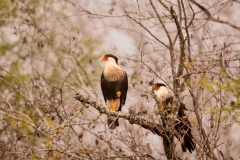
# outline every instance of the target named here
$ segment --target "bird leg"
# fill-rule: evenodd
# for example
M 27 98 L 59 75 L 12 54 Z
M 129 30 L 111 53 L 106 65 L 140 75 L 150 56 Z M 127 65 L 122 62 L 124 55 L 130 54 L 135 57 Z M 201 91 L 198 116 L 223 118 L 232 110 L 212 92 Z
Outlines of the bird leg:
M 114 111 L 118 111 L 118 108 L 114 106 L 113 106 L 112 110 Z
M 113 111 L 117 111 L 118 109 L 115 105 L 113 98 L 112 100 L 112 106 L 111 110 Z
M 108 100 L 107 102 L 107 106 L 109 110 L 112 110 L 112 100 Z
M 112 98 L 111 103 L 111 110 L 113 110 L 114 106 L 114 100 Z

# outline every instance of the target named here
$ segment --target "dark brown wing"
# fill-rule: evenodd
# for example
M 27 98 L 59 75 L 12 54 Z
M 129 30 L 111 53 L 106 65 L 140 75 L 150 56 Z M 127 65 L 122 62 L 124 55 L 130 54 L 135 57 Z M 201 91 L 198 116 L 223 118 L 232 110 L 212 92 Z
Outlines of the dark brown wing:
M 180 145 L 182 145 L 182 149 L 185 153 L 187 147 L 187 149 L 188 149 L 190 153 L 195 149 L 195 144 L 193 140 L 193 137 L 191 131 L 191 124 L 188 119 L 188 118 L 184 112 L 185 108 L 186 109 L 184 104 L 182 103 L 181 102 L 178 113 L 178 117 L 179 121 L 176 122 L 175 129 L 180 133 L 183 138 L 184 142 L 185 143 Z
M 128 81 L 126 71 L 124 77 L 116 81 L 109 81 L 105 78 L 103 73 L 102 72 L 101 79 L 101 87 L 103 95 L 105 102 L 108 100 L 117 99 L 117 94 L 115 94 L 119 91 L 121 91 L 120 101 L 120 105 L 118 111 L 121 111 L 121 107 L 125 104 L 127 94 L 128 86 Z
M 178 112 L 178 119 L 175 124 L 175 128 L 177 133 L 175 133 L 175 135 L 179 140 L 181 143 L 182 149 L 185 153 L 187 149 L 188 149 L 190 153 L 195 149 L 195 144 L 193 140 L 193 137 L 191 131 L 191 124 L 188 119 L 188 118 L 185 113 L 184 110 L 186 110 L 185 104 L 181 102 L 180 105 Z M 173 96 L 167 97 L 164 103 L 168 105 L 171 104 L 173 104 Z M 168 114 L 172 113 L 170 112 L 172 111 L 168 111 Z M 183 141 L 180 140 L 182 139 Z
M 120 82 L 119 90 L 121 91 L 120 103 L 121 101 L 121 108 L 124 104 L 125 105 L 127 93 L 128 87 L 128 80 L 126 72 L 125 73 L 123 80 Z
M 108 83 L 105 78 L 103 73 L 102 71 L 101 80 L 101 88 L 102 92 L 105 102 L 107 101 L 107 95 L 109 88 L 107 88 Z

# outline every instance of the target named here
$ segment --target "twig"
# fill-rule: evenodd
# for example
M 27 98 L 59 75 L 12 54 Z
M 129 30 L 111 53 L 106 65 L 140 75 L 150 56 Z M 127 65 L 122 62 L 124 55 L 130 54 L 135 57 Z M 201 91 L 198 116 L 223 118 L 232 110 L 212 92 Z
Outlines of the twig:
M 149 29 L 146 28 L 148 27 L 146 27 L 142 24 L 137 21 L 137 20 L 130 16 L 131 15 L 126 14 L 128 18 L 129 18 L 139 25 L 145 30 L 156 40 L 167 48 L 169 48 L 169 46 L 156 37 Z
M 186 54 L 185 53 L 185 42 L 182 31 L 181 25 L 178 20 L 177 16 L 172 6 L 170 10 L 173 20 L 174 19 L 177 29 L 180 43 L 180 60 L 178 70 L 177 77 L 178 79 L 181 75 L 182 77 L 184 66 L 185 58 Z
M 160 16 L 158 12 L 157 11 L 157 10 L 152 1 L 153 0 L 149 0 L 150 4 L 152 7 L 156 15 L 164 30 L 165 31 L 169 41 L 170 48 L 172 48 L 172 44 L 173 46 L 172 41 L 172 40 L 168 31 Z
M 212 148 L 211 149 L 210 143 L 207 136 L 202 124 L 202 121 L 200 117 L 199 110 L 198 111 L 199 106 L 197 98 L 193 92 L 192 93 L 191 86 L 188 85 L 188 89 L 191 96 L 193 100 L 194 113 L 195 113 L 197 119 L 198 125 L 200 129 L 200 132 L 203 134 L 201 134 L 204 140 L 208 150 L 207 154 L 209 154 L 209 155 L 212 159 L 217 160 L 216 156 L 214 154 Z
M 111 111 L 99 104 L 95 101 L 91 100 L 89 97 L 85 97 L 85 96 L 78 93 L 77 93 L 75 97 L 75 99 L 80 101 L 81 102 L 86 105 L 89 105 L 97 109 L 100 113 L 105 114 L 112 116 L 124 118 L 126 120 L 131 120 L 131 123 L 134 124 L 140 125 L 142 127 L 153 132 L 162 137 L 166 137 L 165 131 L 164 131 L 162 126 L 159 124 L 154 124 L 141 117 L 137 116 L 134 120 L 130 119 L 131 118 L 129 113 L 115 112 Z
M 222 20 L 218 18 L 213 17 L 209 11 L 204 7 L 198 3 L 194 0 L 188 0 L 198 6 L 207 16 L 207 20 L 209 20 L 224 24 L 232 27 L 238 30 L 240 30 L 240 26 L 238 26 L 229 22 L 229 21 Z

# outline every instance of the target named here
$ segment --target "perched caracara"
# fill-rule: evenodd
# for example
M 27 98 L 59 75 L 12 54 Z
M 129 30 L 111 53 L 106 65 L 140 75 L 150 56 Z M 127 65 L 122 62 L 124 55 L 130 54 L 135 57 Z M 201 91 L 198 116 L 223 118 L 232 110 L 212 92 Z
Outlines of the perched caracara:
M 184 114 L 184 110 L 186 110 L 185 105 L 182 103 L 180 103 L 177 119 L 174 128 L 175 128 L 175 132 L 173 132 L 174 134 L 181 143 L 182 149 L 185 153 L 187 149 L 188 149 L 191 154 L 194 149 L 195 149 L 195 144 L 193 140 L 193 137 L 191 133 L 191 125 L 185 113 Z M 160 101 L 167 105 L 173 103 L 173 96 L 172 96 L 169 94 L 165 84 L 159 83 L 155 83 L 153 86 L 154 92 Z M 168 112 L 167 110 L 167 114 L 170 114 L 169 110 Z
M 118 65 L 118 59 L 116 56 L 109 54 L 105 54 L 107 55 L 102 56 L 101 61 L 106 61 L 106 65 L 104 71 L 102 72 L 101 79 L 101 87 L 104 99 L 109 109 L 113 111 L 121 111 L 122 106 L 125 104 L 126 97 L 128 88 L 128 81 L 126 72 Z M 112 116 L 108 116 L 108 122 L 107 122 L 110 129 L 113 129 L 119 126 L 118 119 Z

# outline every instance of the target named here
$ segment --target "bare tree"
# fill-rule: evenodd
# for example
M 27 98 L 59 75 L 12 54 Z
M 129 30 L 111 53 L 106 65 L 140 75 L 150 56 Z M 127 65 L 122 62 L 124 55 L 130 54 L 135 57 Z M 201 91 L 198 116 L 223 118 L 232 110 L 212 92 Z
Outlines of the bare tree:
M 239 87 L 239 40 L 240 26 L 238 22 L 239 2 L 227 0 L 215 1 L 176 0 L 168 1 L 157 0 L 131 1 L 57 1 L 47 0 L 38 2 L 25 0 L 4 0 L 0 5 L 0 51 L 1 55 L 0 60 L 0 155 L 1 159 L 152 159 L 221 159 L 236 159 L 239 155 L 238 142 L 236 136 L 238 132 L 240 99 Z M 100 90 L 100 76 L 103 69 L 99 61 L 99 57 L 107 53 L 114 54 L 119 57 L 120 65 L 128 72 L 129 86 L 127 100 L 121 112 L 116 113 L 108 110 L 103 102 L 103 97 Z M 187 118 L 190 122 L 196 148 L 192 153 L 182 151 L 178 136 L 175 130 L 177 114 L 182 103 L 187 109 L 183 118 Z M 174 103 L 167 105 L 159 101 L 152 92 L 152 84 L 156 82 L 165 83 L 174 97 Z M 119 117 L 120 126 L 113 130 L 109 129 L 106 124 L 107 115 Z M 166 114 L 166 107 L 172 108 L 172 115 Z

